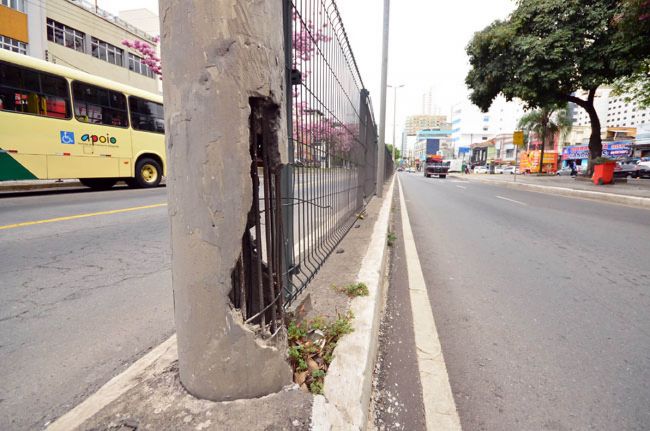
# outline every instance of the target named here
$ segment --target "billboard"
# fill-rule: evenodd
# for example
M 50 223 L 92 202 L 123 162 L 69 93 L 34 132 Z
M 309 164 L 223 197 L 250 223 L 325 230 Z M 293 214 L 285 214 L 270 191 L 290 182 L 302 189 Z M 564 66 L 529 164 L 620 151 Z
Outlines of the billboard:
M 618 142 L 603 143 L 602 157 L 615 158 L 627 157 L 631 154 L 632 142 L 628 141 L 616 141 Z M 570 146 L 568 147 L 564 147 L 562 153 L 562 160 L 573 160 L 590 159 L 589 146 Z
M 436 139 L 430 138 L 426 140 L 426 155 L 436 155 L 440 149 L 440 139 Z

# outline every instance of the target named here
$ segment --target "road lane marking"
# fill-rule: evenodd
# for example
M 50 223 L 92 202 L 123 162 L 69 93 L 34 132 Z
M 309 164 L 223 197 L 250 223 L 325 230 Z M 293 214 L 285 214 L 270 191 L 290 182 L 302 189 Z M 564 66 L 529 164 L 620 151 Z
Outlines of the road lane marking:
M 459 185 L 455 186 L 462 189 L 466 189 L 466 187 L 464 186 L 457 186 Z
M 527 206 L 527 204 L 519 201 L 515 200 L 500 196 L 496 196 L 496 198 L 500 199 L 514 203 L 524 206 Z
M 167 203 L 156 204 L 121 209 L 104 211 L 92 213 L 80 214 L 49 219 L 17 223 L 8 225 L 0 226 L 0 230 L 4 230 L 35 225 L 72 220 L 97 216 L 106 215 L 149 209 L 167 206 Z
M 417 361 L 422 389 L 426 426 L 427 431 L 461 431 L 461 426 L 449 380 L 448 374 L 429 299 L 428 293 L 421 266 L 415 245 L 400 179 L 399 185 L 402 226 L 410 296 Z

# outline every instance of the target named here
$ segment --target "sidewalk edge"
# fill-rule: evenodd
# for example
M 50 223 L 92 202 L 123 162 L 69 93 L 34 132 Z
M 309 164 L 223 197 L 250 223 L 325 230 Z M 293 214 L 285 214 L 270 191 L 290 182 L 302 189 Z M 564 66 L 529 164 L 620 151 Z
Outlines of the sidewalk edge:
M 340 430 L 363 430 L 367 425 L 372 387 L 372 380 L 379 343 L 379 329 L 387 284 L 385 273 L 388 255 L 387 236 L 396 177 L 394 176 L 382 204 L 367 251 L 364 257 L 356 281 L 365 283 L 368 287 L 369 296 L 354 298 L 351 302 L 351 310 L 355 316 L 352 323 L 354 331 L 340 340 L 337 346 L 334 359 L 329 368 L 325 381 L 325 396 L 316 396 L 313 403 L 311 429 L 315 431 Z
M 0 184 L 0 193 L 4 193 L 26 191 L 34 191 L 59 188 L 75 188 L 84 187 L 80 182 L 76 181 L 74 182 L 53 183 L 35 184 L 22 184 L 8 185 L 10 186 Z
M 472 178 L 453 176 L 449 176 L 456 179 L 467 181 L 506 187 L 507 188 L 524 190 L 567 197 L 571 197 L 580 198 L 602 202 L 606 202 L 627 205 L 646 209 L 650 209 L 650 198 L 646 198 L 605 192 L 601 192 L 585 190 L 579 190 L 563 187 L 549 186 L 512 182 L 486 180 L 479 178 Z
M 165 369 L 177 359 L 176 333 L 169 338 L 138 360 L 123 372 L 111 379 L 96 392 L 78 405 L 54 421 L 47 427 L 45 431 L 70 431 L 76 429 L 106 406 L 134 387 L 148 376 L 153 375 Z

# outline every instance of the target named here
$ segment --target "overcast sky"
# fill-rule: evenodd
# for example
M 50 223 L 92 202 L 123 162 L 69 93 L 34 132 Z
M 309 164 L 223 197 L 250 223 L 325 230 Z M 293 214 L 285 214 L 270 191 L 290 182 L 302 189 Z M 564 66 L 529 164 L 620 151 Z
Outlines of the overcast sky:
M 399 90 L 397 116 L 399 129 L 406 115 L 421 113 L 421 96 L 429 87 L 433 88 L 434 102 L 443 114 L 449 115 L 451 105 L 465 99 L 467 95 L 464 79 L 468 69 L 465 47 L 475 32 L 483 28 L 496 19 L 505 19 L 514 8 L 514 0 L 393 0 L 391 7 L 390 50 L 389 55 L 389 84 L 406 84 L 404 88 Z M 365 84 L 369 90 L 375 107 L 375 114 L 379 116 L 382 17 L 384 0 L 338 0 L 337 2 Z M 99 0 L 99 6 L 115 14 L 120 10 L 145 7 L 157 12 L 158 0 Z M 391 139 L 392 129 L 392 89 L 388 98 L 387 141 Z

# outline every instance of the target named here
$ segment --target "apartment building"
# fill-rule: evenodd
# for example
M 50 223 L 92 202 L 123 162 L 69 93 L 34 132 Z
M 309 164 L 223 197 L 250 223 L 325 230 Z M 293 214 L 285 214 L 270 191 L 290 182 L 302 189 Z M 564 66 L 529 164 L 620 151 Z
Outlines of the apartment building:
M 123 45 L 124 40 L 138 40 L 156 47 L 156 38 L 121 19 L 106 12 L 85 0 L 0 0 L 0 47 L 73 68 L 152 92 L 159 92 L 159 79 L 143 61 L 143 57 L 136 51 Z
M 594 100 L 594 106 L 601 122 L 601 132 L 605 133 L 608 128 L 636 128 L 641 125 L 650 124 L 650 108 L 641 109 L 635 101 L 627 102 L 627 95 L 615 95 L 610 88 L 605 88 L 597 90 Z M 590 126 L 590 121 L 589 116 L 585 110 L 578 106 L 573 105 L 573 118 L 574 126 Z M 586 98 L 586 92 L 578 92 L 577 97 Z

